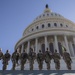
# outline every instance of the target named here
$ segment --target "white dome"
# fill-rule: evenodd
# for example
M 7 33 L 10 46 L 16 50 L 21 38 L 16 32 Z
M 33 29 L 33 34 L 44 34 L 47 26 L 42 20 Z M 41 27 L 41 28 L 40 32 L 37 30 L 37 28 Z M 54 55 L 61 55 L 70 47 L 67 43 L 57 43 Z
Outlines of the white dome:
M 60 15 L 60 14 L 52 12 L 51 9 L 50 9 L 47 7 L 46 7 L 43 13 L 37 17 L 36 16 L 36 20 L 35 18 L 34 21 L 24 30 L 23 35 L 24 36 L 27 34 L 29 34 L 34 31 L 35 33 L 38 26 L 39 27 L 44 24 L 45 26 L 44 30 L 45 28 L 46 29 L 47 24 L 51 24 L 51 28 L 54 27 L 56 27 L 57 30 L 57 27 L 62 27 L 63 28 L 64 27 L 75 28 L 74 23 Z M 55 22 L 57 25 L 58 26 L 54 26 Z M 40 29 L 43 30 L 41 27 Z M 53 25 L 53 23 L 54 23 L 54 24 Z M 39 30 L 39 29 L 38 29 L 38 30 Z
M 48 7 L 47 5 L 43 13 L 44 14 L 42 14 L 35 19 L 28 27 L 24 30 L 22 38 L 18 41 L 15 47 L 17 48 L 18 46 L 26 41 L 31 39 L 32 37 L 32 40 L 35 36 L 35 38 L 47 35 L 57 35 L 55 34 L 62 35 L 75 35 L 75 24 L 71 21 L 65 18 L 59 14 L 57 13 L 52 12 Z
M 22 52 L 23 52 L 24 49 L 28 54 L 30 50 L 31 47 L 34 51 L 35 49 L 36 55 L 39 51 L 40 49 L 43 53 L 45 52 L 47 48 L 53 53 L 54 53 L 55 49 L 56 49 L 59 54 L 60 52 L 61 57 L 64 51 L 64 47 L 66 49 L 69 54 L 70 52 L 71 57 L 74 57 L 75 59 L 75 24 L 71 21 L 65 18 L 59 14 L 57 13 L 52 12 L 48 7 L 48 5 L 46 5 L 46 7 L 43 13 L 44 14 L 42 14 L 35 19 L 28 27 L 24 30 L 22 38 L 17 42 L 15 46 L 15 51 L 18 47 L 19 49 L 20 54 Z M 37 67 L 35 66 L 35 69 L 37 69 Z M 36 63 L 35 61 L 35 65 L 36 65 L 37 65 Z M 44 65 L 44 69 L 46 68 Z M 52 65 L 54 64 L 53 62 Z M 28 68 L 27 66 L 26 68 Z M 62 61 L 61 62 L 62 64 Z M 28 62 L 27 63 L 28 65 Z M 64 66 L 65 68 L 65 65 Z

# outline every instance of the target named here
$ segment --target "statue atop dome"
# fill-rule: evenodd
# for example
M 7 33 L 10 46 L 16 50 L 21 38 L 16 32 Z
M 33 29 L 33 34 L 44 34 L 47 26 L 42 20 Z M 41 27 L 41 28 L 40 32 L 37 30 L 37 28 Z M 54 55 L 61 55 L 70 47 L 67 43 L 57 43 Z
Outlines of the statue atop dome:
M 48 4 L 46 4 L 46 8 L 48 8 Z
M 46 4 L 44 12 L 44 13 L 48 12 L 46 13 L 51 12 L 52 12 L 49 8 L 48 4 Z

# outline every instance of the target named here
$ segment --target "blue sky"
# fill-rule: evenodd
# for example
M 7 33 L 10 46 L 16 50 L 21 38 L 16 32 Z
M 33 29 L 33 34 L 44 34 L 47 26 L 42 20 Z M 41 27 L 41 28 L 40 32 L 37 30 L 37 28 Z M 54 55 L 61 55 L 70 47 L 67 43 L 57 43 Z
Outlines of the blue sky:
M 14 50 L 14 47 L 16 43 L 22 36 L 24 30 L 31 22 L 32 24 L 32 22 L 36 17 L 42 13 L 43 13 L 44 9 L 45 9 L 45 5 L 48 4 L 50 9 L 54 12 L 55 12 L 60 14 L 66 18 L 67 18 L 72 21 L 75 22 L 75 0 L 0 0 L 0 49 L 1 47 L 4 54 L 8 48 L 9 49 L 11 54 Z M 10 67 L 11 63 L 8 67 L 8 69 L 12 68 Z M 1 61 L 0 63 L 1 65 Z M 0 68 L 1 70 L 1 66 Z

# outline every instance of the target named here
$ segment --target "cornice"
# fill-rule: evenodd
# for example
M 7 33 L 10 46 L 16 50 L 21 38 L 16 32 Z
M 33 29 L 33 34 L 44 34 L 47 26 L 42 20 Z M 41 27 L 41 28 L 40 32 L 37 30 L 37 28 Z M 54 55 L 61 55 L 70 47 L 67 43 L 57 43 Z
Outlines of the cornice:
M 16 45 L 24 39 L 32 35 L 33 35 L 46 32 L 49 31 L 56 31 L 63 32 L 61 31 L 67 32 L 65 31 L 70 32 L 74 32 L 75 34 L 75 31 L 74 30 L 66 29 L 62 28 L 64 29 L 58 28 L 57 29 L 55 28 L 51 29 L 46 29 L 35 32 L 34 32 L 22 37 L 16 44 L 15 46 L 16 48 Z M 46 33 L 45 35 L 47 35 Z M 58 35 L 57 33 L 56 35 Z M 61 35 L 62 35 L 62 34 L 61 33 Z M 64 35 L 64 34 L 63 33 L 63 35 Z

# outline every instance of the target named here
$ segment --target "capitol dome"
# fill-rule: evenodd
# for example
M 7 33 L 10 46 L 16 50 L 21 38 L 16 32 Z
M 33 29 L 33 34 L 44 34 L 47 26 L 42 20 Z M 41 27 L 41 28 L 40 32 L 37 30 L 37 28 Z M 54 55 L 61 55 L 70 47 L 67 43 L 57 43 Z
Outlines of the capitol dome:
M 65 47 L 65 49 L 66 49 L 69 54 L 70 52 L 71 57 L 75 57 L 75 23 L 74 23 L 71 21 L 65 18 L 61 15 L 57 13 L 52 12 L 51 9 L 50 10 L 47 4 L 44 11 L 44 12 L 35 19 L 34 20 L 28 27 L 24 30 L 22 38 L 17 42 L 15 46 L 15 50 L 19 48 L 19 51 L 20 53 L 23 52 L 24 49 L 28 54 L 29 52 L 30 47 L 33 48 L 33 49 L 36 53 L 36 55 L 39 51 L 40 49 L 43 53 L 45 52 L 47 48 L 48 48 L 53 54 L 56 48 L 57 50 L 58 54 L 59 52 L 61 56 L 61 58 Z

